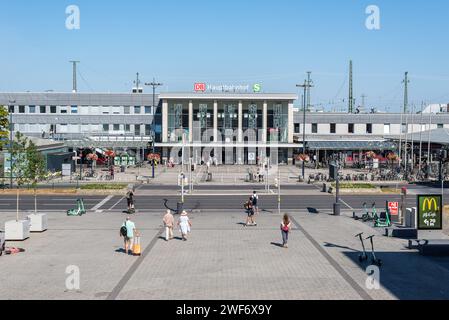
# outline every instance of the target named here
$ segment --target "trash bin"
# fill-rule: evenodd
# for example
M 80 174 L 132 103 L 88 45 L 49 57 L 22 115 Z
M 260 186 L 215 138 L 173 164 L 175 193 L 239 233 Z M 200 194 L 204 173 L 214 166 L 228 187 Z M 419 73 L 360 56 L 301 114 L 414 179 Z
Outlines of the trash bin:
M 126 170 L 126 167 L 125 166 L 121 166 L 121 171 L 123 174 Z
M 177 212 L 175 212 L 179 215 L 182 213 L 183 209 L 183 204 L 182 202 L 178 202 L 177 205 Z
M 210 182 L 212 181 L 212 173 L 208 173 L 207 176 L 207 181 Z
M 325 193 L 327 192 L 327 187 L 326 183 L 323 183 L 323 185 L 322 192 Z

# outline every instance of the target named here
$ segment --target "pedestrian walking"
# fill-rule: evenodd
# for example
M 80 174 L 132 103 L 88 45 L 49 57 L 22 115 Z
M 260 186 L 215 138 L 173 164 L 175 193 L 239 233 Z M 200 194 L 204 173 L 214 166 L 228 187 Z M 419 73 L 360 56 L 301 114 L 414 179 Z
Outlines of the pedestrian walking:
M 283 218 L 283 220 L 281 224 L 281 230 L 283 242 L 283 246 L 284 248 L 288 248 L 288 242 L 289 234 L 291 230 L 291 221 L 288 215 L 289 214 L 285 214 Z
M 180 217 L 178 223 L 179 228 L 180 226 L 180 231 L 182 235 L 182 239 L 183 241 L 187 241 L 187 236 L 191 231 L 191 227 L 192 225 L 190 220 L 186 211 L 183 211 Z
M 167 210 L 166 214 L 163 219 L 163 221 L 165 228 L 165 237 L 166 241 L 172 240 L 174 238 L 173 234 L 174 224 L 174 217 L 170 210 Z
M 259 198 L 258 195 L 256 191 L 254 191 L 251 199 L 253 208 L 255 212 L 255 214 L 257 214 L 258 216 L 259 212 L 258 202 Z
M 127 217 L 120 230 L 120 234 L 124 239 L 124 249 L 126 254 L 130 254 L 128 252 L 132 250 L 132 246 L 135 233 L 137 232 L 136 229 L 135 223 L 130 220 L 130 217 Z
M 245 202 L 244 206 L 247 216 L 247 220 L 245 225 L 246 227 L 251 226 L 257 226 L 257 224 L 254 219 L 254 214 L 255 214 L 253 206 L 252 197 L 246 202 Z
M 135 213 L 134 198 L 134 192 L 133 188 L 131 189 L 129 189 L 126 195 L 128 209 L 128 213 L 130 214 Z

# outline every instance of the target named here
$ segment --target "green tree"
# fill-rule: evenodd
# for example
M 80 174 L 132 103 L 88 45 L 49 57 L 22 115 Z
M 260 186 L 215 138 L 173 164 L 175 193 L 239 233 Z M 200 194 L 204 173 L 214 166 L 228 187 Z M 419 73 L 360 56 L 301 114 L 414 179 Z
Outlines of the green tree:
M 37 149 L 36 145 L 30 140 L 26 149 L 26 157 L 27 163 L 25 175 L 29 184 L 33 187 L 34 191 L 35 213 L 37 213 L 37 184 L 46 177 L 46 163 L 45 158 Z
M 27 174 L 27 165 L 26 152 L 28 140 L 24 135 L 17 131 L 15 138 L 12 142 L 11 155 L 12 163 L 11 170 L 12 174 L 16 181 L 17 187 L 17 201 L 16 206 L 17 210 L 16 215 L 16 221 L 19 221 L 19 207 L 20 187 L 24 185 L 28 181 Z
M 9 114 L 7 107 L 3 106 L 0 106 L 0 150 L 4 148 L 5 143 L 9 140 L 8 137 L 10 128 L 9 127 L 9 122 L 8 118 Z

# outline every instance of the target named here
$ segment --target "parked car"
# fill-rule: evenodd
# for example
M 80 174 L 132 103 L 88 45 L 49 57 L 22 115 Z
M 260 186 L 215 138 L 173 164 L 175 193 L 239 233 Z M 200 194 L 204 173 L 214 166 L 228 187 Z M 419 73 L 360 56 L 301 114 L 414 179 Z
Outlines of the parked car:
M 0 256 L 2 255 L 5 250 L 5 234 L 4 232 L 0 230 Z

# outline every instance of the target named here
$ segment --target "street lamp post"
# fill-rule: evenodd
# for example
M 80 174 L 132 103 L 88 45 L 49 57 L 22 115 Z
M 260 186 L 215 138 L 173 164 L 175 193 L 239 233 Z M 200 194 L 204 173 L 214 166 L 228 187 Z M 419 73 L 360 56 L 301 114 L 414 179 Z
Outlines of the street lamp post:
M 310 81 L 305 80 L 303 85 L 296 85 L 296 87 L 305 89 L 304 90 L 303 101 L 303 146 L 303 155 L 305 155 L 306 145 L 306 108 L 307 90 L 312 87 L 314 86 L 310 84 Z M 304 158 L 302 165 L 302 175 L 304 182 L 305 180 L 305 160 Z
M 164 84 L 156 82 L 154 78 L 153 77 L 153 81 L 150 83 L 145 83 L 146 86 L 151 86 L 153 91 L 153 117 L 155 112 L 155 110 L 154 112 L 156 106 L 155 103 L 155 94 L 156 88 L 163 85 Z M 155 169 L 154 160 L 153 158 L 152 165 L 152 177 L 154 180 L 155 176 Z M 152 152 L 154 156 L 155 147 L 154 149 L 155 140 L 154 142 L 155 134 L 153 134 L 152 137 Z

